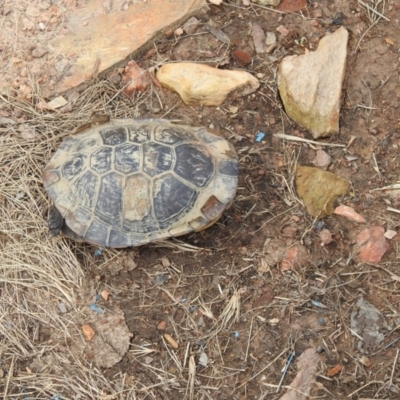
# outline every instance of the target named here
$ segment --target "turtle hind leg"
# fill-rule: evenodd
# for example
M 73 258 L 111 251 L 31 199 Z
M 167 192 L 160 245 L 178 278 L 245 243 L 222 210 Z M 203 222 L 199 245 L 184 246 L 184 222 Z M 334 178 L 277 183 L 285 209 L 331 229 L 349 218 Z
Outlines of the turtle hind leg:
M 74 240 L 79 241 L 83 241 L 83 238 L 70 229 L 65 222 L 65 219 L 54 205 L 49 208 L 48 225 L 49 229 L 52 237 L 57 236 L 61 231 L 67 237 Z
M 72 239 L 79 242 L 83 242 L 84 240 L 84 238 L 75 233 L 73 230 L 71 230 L 65 222 L 64 220 L 64 222 L 61 229 L 63 234 L 70 239 Z
M 56 207 L 54 205 L 50 207 L 48 214 L 48 226 L 50 233 L 52 237 L 57 236 L 61 231 L 65 222 L 63 217 Z

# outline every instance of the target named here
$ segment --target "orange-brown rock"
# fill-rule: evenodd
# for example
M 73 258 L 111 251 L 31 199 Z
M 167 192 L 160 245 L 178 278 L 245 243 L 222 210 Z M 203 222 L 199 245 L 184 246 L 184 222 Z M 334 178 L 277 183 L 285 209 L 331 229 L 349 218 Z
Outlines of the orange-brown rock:
M 105 7 L 104 0 L 92 0 L 84 7 L 69 15 L 65 23 L 65 35 L 59 34 L 49 44 L 51 51 L 57 55 L 59 60 L 58 75 L 53 93 L 61 93 L 82 84 L 94 75 L 103 76 L 114 67 L 123 65 L 128 57 L 132 58 L 148 44 L 149 46 L 163 31 L 176 28 L 205 5 L 205 0 L 155 0 L 144 2 L 135 2 L 126 9 L 122 8 L 120 2 L 112 2 L 110 7 Z

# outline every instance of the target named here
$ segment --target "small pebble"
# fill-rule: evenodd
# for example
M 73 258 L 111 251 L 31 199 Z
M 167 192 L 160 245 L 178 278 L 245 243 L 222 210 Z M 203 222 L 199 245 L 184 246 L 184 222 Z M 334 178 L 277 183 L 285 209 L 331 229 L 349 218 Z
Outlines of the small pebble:
M 82 330 L 85 336 L 88 341 L 91 341 L 95 335 L 95 332 L 91 326 L 92 325 L 86 324 L 82 326 Z
M 167 342 L 174 348 L 176 349 L 180 346 L 179 345 L 172 336 L 168 334 L 164 334 L 164 337 Z
M 58 303 L 58 307 L 61 313 L 67 313 L 67 309 L 64 303 Z

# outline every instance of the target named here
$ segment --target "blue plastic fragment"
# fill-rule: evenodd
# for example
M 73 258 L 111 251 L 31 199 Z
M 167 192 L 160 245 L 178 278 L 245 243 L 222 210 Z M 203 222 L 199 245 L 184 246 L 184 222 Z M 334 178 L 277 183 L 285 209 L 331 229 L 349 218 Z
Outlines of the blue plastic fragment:
M 59 394 L 53 396 L 49 399 L 52 400 L 63 400 L 64 398 Z
M 185 303 L 187 300 L 188 299 L 184 297 L 181 299 L 181 303 Z
M 90 304 L 90 308 L 94 311 L 95 311 L 100 314 L 104 313 L 103 312 L 102 308 L 94 304 Z
M 264 139 L 265 135 L 265 133 L 260 131 L 260 133 L 259 131 L 256 135 L 256 142 L 260 142 Z
M 98 257 L 98 256 L 102 256 L 103 254 L 103 250 L 102 248 L 98 248 L 94 253 L 94 255 Z
M 197 306 L 190 306 L 189 308 L 189 312 L 192 313 L 197 309 Z
M 325 321 L 323 317 L 320 317 L 318 321 L 320 325 L 322 325 L 326 322 Z
M 240 335 L 238 331 L 235 331 L 234 334 L 235 338 L 239 338 Z
M 95 301 L 99 301 L 101 299 L 101 295 L 100 294 L 96 294 L 95 299 Z

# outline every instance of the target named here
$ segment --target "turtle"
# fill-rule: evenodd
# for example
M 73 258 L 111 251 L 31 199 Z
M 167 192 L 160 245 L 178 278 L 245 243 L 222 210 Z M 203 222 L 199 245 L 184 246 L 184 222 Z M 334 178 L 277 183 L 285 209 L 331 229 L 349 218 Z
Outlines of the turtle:
M 60 145 L 42 173 L 43 185 L 53 203 L 50 209 L 48 223 L 51 234 L 56 235 L 62 232 L 69 238 L 89 242 L 101 247 L 122 248 L 141 245 L 205 229 L 217 221 L 225 210 L 233 201 L 237 188 L 239 171 L 237 155 L 232 145 L 225 139 L 209 129 L 162 119 L 114 119 L 99 125 L 90 124 L 81 132 L 68 136 Z

